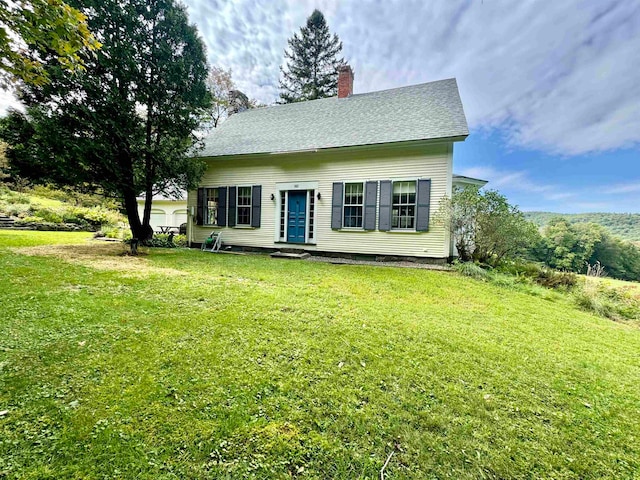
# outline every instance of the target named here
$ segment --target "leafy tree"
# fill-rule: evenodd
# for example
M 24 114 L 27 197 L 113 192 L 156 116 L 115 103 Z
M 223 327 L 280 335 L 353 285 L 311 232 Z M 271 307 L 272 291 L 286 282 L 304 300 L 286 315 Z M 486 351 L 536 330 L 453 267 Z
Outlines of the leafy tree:
M 603 228 L 593 224 L 572 225 L 567 219 L 559 217 L 551 220 L 543 230 L 543 236 L 535 250 L 537 258 L 552 267 L 575 272 L 585 272 L 587 263 L 593 255 L 595 246 L 601 241 L 604 234 Z
M 232 74 L 231 70 L 225 70 L 220 67 L 214 66 L 209 69 L 209 74 L 207 78 L 207 86 L 211 99 L 211 106 L 208 111 L 207 125 L 213 128 L 217 128 L 220 124 L 231 113 L 245 109 L 257 108 L 261 105 L 257 100 L 248 98 L 245 94 L 238 90 L 232 78 Z
M 41 85 L 49 81 L 43 57 L 53 55 L 62 67 L 74 73 L 84 69 L 82 55 L 83 51 L 92 51 L 99 48 L 100 44 L 88 29 L 85 15 L 60 0 L 16 0 L 12 1 L 2 0 L 0 4 L 0 82 L 5 88 L 11 82 L 19 79 L 28 84 Z
M 281 67 L 280 96 L 282 103 L 289 103 L 333 96 L 337 94 L 338 68 L 344 64 L 344 59 L 338 57 L 342 49 L 342 44 L 336 34 L 331 35 L 323 14 L 317 8 L 307 20 L 306 25 L 301 28 L 299 33 L 294 33 L 293 37 L 288 40 L 288 48 L 285 52 L 286 67 Z
M 526 212 L 525 216 L 531 221 L 542 227 L 546 226 L 551 220 L 556 218 L 561 217 L 567 220 L 571 223 L 595 223 L 605 227 L 614 235 L 626 240 L 640 242 L 640 213 L 591 213 L 569 214 L 561 214 L 549 212 Z
M 578 273 L 585 273 L 589 265 L 601 264 L 606 274 L 619 279 L 637 281 L 640 277 L 640 248 L 611 234 L 606 228 L 594 223 L 572 223 L 565 218 L 557 217 L 549 221 L 548 225 L 542 230 L 542 237 L 533 250 L 535 257 L 549 266 Z
M 538 233 L 536 227 L 525 219 L 523 215 L 515 206 L 511 206 L 503 195 L 493 190 L 482 190 L 474 185 L 461 188 L 455 188 L 451 199 L 442 202 L 438 216 L 439 221 L 444 223 L 449 229 L 461 260 L 466 261 L 471 260 L 494 265 L 506 259 L 525 253 L 527 247 L 537 240 Z
M 178 188 L 193 188 L 204 171 L 204 163 L 187 158 L 193 153 L 198 141 L 194 133 L 210 104 L 206 84 L 207 70 L 205 48 L 195 26 L 189 24 L 185 7 L 173 0 L 72 0 L 86 13 L 89 27 L 105 45 L 94 56 L 86 59 L 86 74 L 71 77 L 63 74 L 50 57 L 47 66 L 51 82 L 42 86 L 24 88 L 22 97 L 28 107 L 26 116 L 34 131 L 32 138 L 37 144 L 34 155 L 42 165 L 59 172 L 53 180 L 58 184 L 73 184 L 88 183 L 122 199 L 134 238 L 145 241 L 152 237 L 153 231 L 149 224 L 153 193 L 171 193 Z M 139 218 L 136 197 L 145 192 L 146 199 L 143 218 Z
M 220 122 L 224 120 L 228 114 L 229 104 L 229 92 L 235 89 L 231 70 L 225 70 L 220 67 L 214 66 L 210 68 L 207 80 L 207 85 L 211 98 L 211 106 L 209 110 L 210 123 L 213 128 L 217 128 Z
M 40 144 L 36 136 L 34 127 L 28 120 L 25 114 L 19 111 L 11 109 L 5 117 L 0 118 L 0 139 L 7 145 L 5 152 L 6 164 L 4 170 L 7 177 L 7 182 L 22 185 L 27 178 L 43 183 L 50 182 L 57 178 L 64 179 L 68 178 L 58 164 L 53 162 L 43 162 L 40 158 Z
M 9 163 L 6 154 L 8 148 L 8 144 L 0 139 L 0 183 L 3 183 L 10 176 L 8 172 L 9 168 Z

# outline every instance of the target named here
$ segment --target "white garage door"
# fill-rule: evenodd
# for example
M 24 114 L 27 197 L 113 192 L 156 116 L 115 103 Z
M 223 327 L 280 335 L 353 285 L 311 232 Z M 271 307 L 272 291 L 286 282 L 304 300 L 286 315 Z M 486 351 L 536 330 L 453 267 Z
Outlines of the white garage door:
M 187 222 L 187 210 L 175 210 L 173 214 L 174 222 L 173 220 L 173 225 L 175 226 L 179 226 Z
M 159 209 L 152 209 L 150 219 L 150 224 L 153 229 L 156 230 L 158 226 L 163 225 L 167 225 L 166 220 L 166 215 L 164 211 Z

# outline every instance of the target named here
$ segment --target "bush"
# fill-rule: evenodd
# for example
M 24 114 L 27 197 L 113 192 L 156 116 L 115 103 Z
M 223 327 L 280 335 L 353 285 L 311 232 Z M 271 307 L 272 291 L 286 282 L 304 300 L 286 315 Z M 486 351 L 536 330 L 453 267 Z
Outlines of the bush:
M 574 299 L 576 304 L 582 309 L 613 320 L 640 320 L 640 299 L 636 298 L 627 292 L 620 289 L 612 288 L 608 288 L 596 280 L 591 279 L 587 279 L 584 284 L 579 290 L 575 292 Z
M 33 216 L 41 219 L 49 223 L 63 223 L 63 218 L 62 214 L 58 211 L 50 208 L 40 208 L 33 210 Z
M 518 261 L 513 261 L 509 262 L 504 262 L 497 268 L 500 272 L 513 275 L 519 278 L 526 278 L 544 287 L 556 289 L 562 288 L 569 289 L 573 287 L 577 284 L 577 277 L 574 273 L 558 271 L 532 262 Z
M 187 239 L 186 235 L 174 235 L 170 242 L 170 234 L 155 234 L 149 243 L 148 241 L 147 246 L 151 247 L 160 248 L 185 248 L 188 246 Z M 129 244 L 131 243 L 131 235 L 129 230 L 129 233 L 125 235 L 124 243 Z
M 517 258 L 526 252 L 527 248 L 537 243 L 539 235 L 537 229 L 533 223 L 527 221 L 517 207 L 510 205 L 505 197 L 495 190 L 481 190 L 480 187 L 469 186 L 462 188 L 454 188 L 451 199 L 445 199 L 441 202 L 436 218 L 437 222 L 443 224 L 452 235 L 460 260 L 477 262 L 494 266 L 506 259 Z
M 487 280 L 489 277 L 489 273 L 484 269 L 478 265 L 474 263 L 470 262 L 461 262 L 453 265 L 454 270 L 458 272 L 459 274 L 473 278 L 481 280 Z
M 2 208 L 3 213 L 9 216 L 20 218 L 28 217 L 31 213 L 31 209 L 30 205 L 24 204 L 10 204 Z
M 100 238 L 121 239 L 124 237 L 123 233 L 123 229 L 120 227 L 115 227 L 105 226 L 94 234 L 94 238 Z
M 538 276 L 533 280 L 537 283 L 542 286 L 555 289 L 562 288 L 569 289 L 573 287 L 577 284 L 577 276 L 570 272 L 564 272 L 558 271 L 548 268 L 541 268 Z

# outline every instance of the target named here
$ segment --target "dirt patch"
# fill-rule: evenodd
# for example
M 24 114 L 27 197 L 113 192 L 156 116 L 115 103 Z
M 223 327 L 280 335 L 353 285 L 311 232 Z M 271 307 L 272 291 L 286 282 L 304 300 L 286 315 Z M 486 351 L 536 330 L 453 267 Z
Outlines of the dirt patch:
M 97 242 L 90 242 L 86 244 L 70 245 L 52 245 L 32 247 L 16 248 L 16 253 L 32 256 L 48 256 L 57 258 L 67 262 L 81 265 L 101 270 L 109 270 L 123 272 L 129 276 L 142 277 L 152 274 L 177 275 L 188 275 L 188 272 L 169 268 L 160 268 L 151 264 L 144 254 L 137 256 L 130 256 L 128 247 L 120 243 L 116 244 Z

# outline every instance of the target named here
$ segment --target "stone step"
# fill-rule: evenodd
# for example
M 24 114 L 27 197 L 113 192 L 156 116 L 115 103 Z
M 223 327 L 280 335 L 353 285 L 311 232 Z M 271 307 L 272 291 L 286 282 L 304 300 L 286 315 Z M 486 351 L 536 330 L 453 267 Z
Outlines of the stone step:
M 269 255 L 273 258 L 292 259 L 304 259 L 310 257 L 310 254 L 306 252 L 299 251 L 294 253 L 295 252 L 289 252 L 279 251 L 271 254 Z

